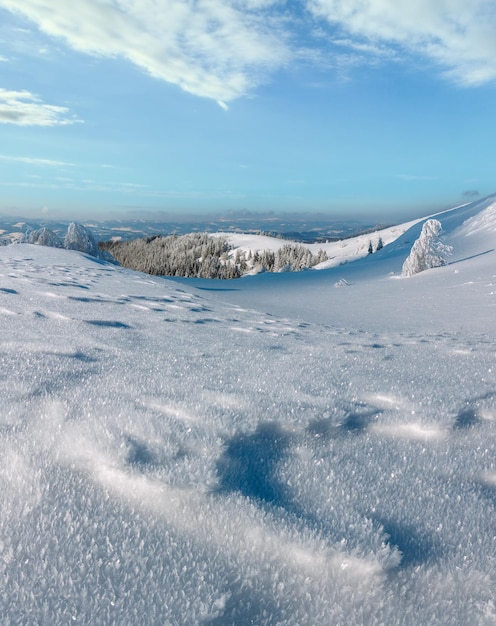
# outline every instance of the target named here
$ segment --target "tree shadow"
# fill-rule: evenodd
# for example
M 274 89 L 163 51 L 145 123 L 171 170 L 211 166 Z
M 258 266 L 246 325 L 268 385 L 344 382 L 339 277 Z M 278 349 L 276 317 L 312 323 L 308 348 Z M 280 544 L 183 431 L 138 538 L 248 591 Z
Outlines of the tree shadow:
M 485 251 L 462 259 L 458 259 L 454 261 L 447 263 L 447 265 L 454 265 L 481 256 L 488 254 L 494 251 L 494 249 L 490 249 Z

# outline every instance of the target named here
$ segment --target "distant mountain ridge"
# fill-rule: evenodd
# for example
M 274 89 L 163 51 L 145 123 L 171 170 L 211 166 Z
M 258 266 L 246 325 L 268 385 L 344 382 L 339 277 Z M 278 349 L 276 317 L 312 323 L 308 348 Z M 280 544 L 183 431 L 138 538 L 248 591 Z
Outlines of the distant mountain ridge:
M 151 236 L 177 234 L 228 232 L 233 233 L 239 232 L 256 234 L 262 232 L 275 236 L 279 236 L 302 243 L 323 242 L 348 238 L 365 231 L 374 230 L 381 227 L 364 221 L 336 219 L 330 217 L 297 215 L 290 217 L 283 215 L 277 217 L 261 214 L 259 215 L 206 218 L 198 215 L 194 221 L 190 218 L 158 219 L 80 220 L 85 227 L 90 229 L 96 239 L 102 241 L 114 239 L 127 240 Z M 21 217 L 0 216 L 0 244 L 20 240 L 26 237 L 26 233 L 46 227 L 61 237 L 67 229 L 70 220 L 30 219 Z

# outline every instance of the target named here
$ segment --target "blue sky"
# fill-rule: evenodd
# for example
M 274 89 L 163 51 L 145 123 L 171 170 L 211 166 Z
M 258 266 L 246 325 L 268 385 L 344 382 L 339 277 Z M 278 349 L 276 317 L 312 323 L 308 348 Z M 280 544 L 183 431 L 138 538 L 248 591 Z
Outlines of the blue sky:
M 178 214 L 254 211 L 328 212 L 332 216 L 357 216 L 398 221 L 496 192 L 495 162 L 496 130 L 496 5 L 493 0 L 315 0 L 291 2 L 280 0 L 11 0 L 0 0 L 0 214 L 55 217 L 123 217 L 161 211 Z

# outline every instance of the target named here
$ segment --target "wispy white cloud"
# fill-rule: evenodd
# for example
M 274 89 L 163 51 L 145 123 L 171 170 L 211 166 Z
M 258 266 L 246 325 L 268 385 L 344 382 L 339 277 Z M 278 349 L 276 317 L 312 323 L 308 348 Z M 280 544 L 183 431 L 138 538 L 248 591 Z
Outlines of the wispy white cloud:
M 167 197 L 168 193 L 159 192 L 149 189 L 147 185 L 136 184 L 125 182 L 99 182 L 90 179 L 80 180 L 66 179 L 57 177 L 50 181 L 45 178 L 40 178 L 34 181 L 35 177 L 29 175 L 30 181 L 0 181 L 0 187 L 9 188 L 64 190 L 68 190 L 82 192 L 119 193 L 125 195 L 137 194 L 142 196 Z
M 382 43 L 373 43 L 356 39 L 349 38 L 335 38 L 332 40 L 332 44 L 343 48 L 343 49 L 350 50 L 357 54 L 363 55 L 363 58 L 380 58 L 397 59 L 397 52 L 390 47 Z
M 176 85 L 187 92 L 216 100 L 224 109 L 228 101 L 245 94 L 262 81 L 268 72 L 285 64 L 291 56 L 285 40 L 286 34 L 280 23 L 280 15 L 276 7 L 280 3 L 273 0 L 126 0 L 105 1 L 99 0 L 73 0 L 69 2 L 54 2 L 50 0 L 0 0 L 0 7 L 25 16 L 47 34 L 65 40 L 72 48 L 90 55 L 125 58 L 155 77 Z
M 0 161 L 9 162 L 22 163 L 30 165 L 43 166 L 57 167 L 61 167 L 74 166 L 74 164 L 66 162 L 42 158 L 14 156 L 0 154 Z
M 81 122 L 82 121 L 74 117 L 69 117 L 69 108 L 44 103 L 39 97 L 26 90 L 20 91 L 13 91 L 0 88 L 0 123 L 20 125 L 21 126 L 51 126 L 72 124 Z
M 402 52 L 421 54 L 439 64 L 447 77 L 462 85 L 469 86 L 479 85 L 496 79 L 496 12 L 494 0 L 441 0 L 360 0 L 307 0 L 307 6 L 314 15 L 327 21 L 343 33 L 343 41 L 350 37 L 356 50 L 356 39 L 384 51 L 385 45 Z
M 378 64 L 419 54 L 435 62 L 449 79 L 466 86 L 477 85 L 496 79 L 496 12 L 493 0 L 308 0 L 297 3 L 281 0 L 73 0 L 64 3 L 48 0 L 0 0 L 0 7 L 28 19 L 45 34 L 85 54 L 110 58 L 123 58 L 155 77 L 172 84 L 191 94 L 212 99 L 225 109 L 232 100 L 247 94 L 270 77 L 271 73 L 296 62 L 323 67 L 342 73 L 359 64 Z M 16 105 L 8 107 L 0 96 L 0 121 L 20 124 L 37 123 L 48 125 L 74 123 L 66 108 L 46 105 L 30 94 L 26 97 L 18 96 Z

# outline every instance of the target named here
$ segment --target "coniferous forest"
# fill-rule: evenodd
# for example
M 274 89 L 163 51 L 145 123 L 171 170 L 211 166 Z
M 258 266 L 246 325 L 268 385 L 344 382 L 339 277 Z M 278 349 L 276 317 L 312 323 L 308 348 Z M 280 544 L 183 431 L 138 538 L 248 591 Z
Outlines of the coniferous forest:
M 278 251 L 266 250 L 247 253 L 239 249 L 234 250 L 226 238 L 202 233 L 195 233 L 181 236 L 175 235 L 149 237 L 127 241 L 113 241 L 99 242 L 100 250 L 111 255 L 121 266 L 154 275 L 227 279 L 238 278 L 248 273 L 291 271 L 300 271 L 327 260 L 327 255 L 323 250 L 314 256 L 310 250 L 297 243 L 286 243 Z

